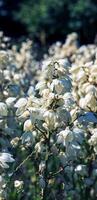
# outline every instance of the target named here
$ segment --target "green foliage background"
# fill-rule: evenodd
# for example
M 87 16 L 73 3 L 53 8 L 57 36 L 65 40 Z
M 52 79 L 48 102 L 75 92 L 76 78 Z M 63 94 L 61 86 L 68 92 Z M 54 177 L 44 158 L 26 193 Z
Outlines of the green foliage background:
M 25 25 L 28 32 L 31 35 L 35 38 L 39 38 L 43 43 L 46 40 L 56 40 L 62 38 L 67 34 L 73 31 L 77 31 L 81 36 L 86 38 L 86 40 L 93 38 L 95 36 L 97 29 L 97 1 L 93 0 L 59 0 L 30 0 L 22 0 L 20 4 L 19 5 L 18 9 L 14 14 L 15 19 L 20 21 Z

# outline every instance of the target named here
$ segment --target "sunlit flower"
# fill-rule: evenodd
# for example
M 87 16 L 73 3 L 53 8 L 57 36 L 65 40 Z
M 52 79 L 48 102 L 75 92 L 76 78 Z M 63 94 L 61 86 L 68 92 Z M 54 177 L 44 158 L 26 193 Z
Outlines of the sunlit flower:
M 7 153 L 0 153 L 0 166 L 3 168 L 9 168 L 9 165 L 6 163 L 10 163 L 14 162 L 14 159 L 13 159 L 11 154 Z

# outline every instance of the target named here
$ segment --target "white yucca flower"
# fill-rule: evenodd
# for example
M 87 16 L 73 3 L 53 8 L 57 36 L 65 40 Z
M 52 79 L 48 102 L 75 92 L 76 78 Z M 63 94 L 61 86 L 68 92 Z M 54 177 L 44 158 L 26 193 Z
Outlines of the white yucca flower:
M 9 153 L 0 153 L 0 166 L 3 168 L 9 168 L 8 164 L 6 163 L 10 163 L 14 162 L 14 159 L 13 159 L 11 154 Z
M 25 130 L 23 131 L 31 131 L 33 127 L 32 123 L 30 119 L 29 119 L 25 121 L 23 129 Z
M 15 180 L 14 185 L 15 188 L 18 189 L 22 189 L 23 185 L 23 181 L 17 180 Z
M 26 106 L 27 102 L 27 99 L 25 98 L 20 98 L 16 103 L 14 106 L 14 107 L 18 108 Z
M 68 143 L 72 142 L 72 141 L 74 138 L 73 132 L 70 130 L 69 130 L 68 126 L 65 130 L 59 132 L 61 133 L 58 134 L 57 143 L 60 144 L 62 143 L 64 146 L 67 146 Z
M 1 102 L 0 103 L 0 116 L 7 116 L 8 110 L 7 109 L 7 105 L 5 103 Z
M 54 90 L 59 94 L 61 94 L 63 89 L 64 89 L 64 85 L 61 83 L 63 82 L 57 79 L 54 79 L 51 84 L 51 87 L 50 85 L 52 92 Z
M 13 106 L 16 99 L 15 97 L 9 97 L 6 99 L 6 103 L 8 107 L 9 107 Z

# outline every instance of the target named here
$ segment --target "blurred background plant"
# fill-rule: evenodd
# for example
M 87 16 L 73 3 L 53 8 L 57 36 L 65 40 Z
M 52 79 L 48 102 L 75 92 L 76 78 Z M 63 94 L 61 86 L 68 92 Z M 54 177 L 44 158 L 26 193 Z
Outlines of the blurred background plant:
M 77 32 L 79 35 L 81 43 L 89 43 L 93 42 L 97 32 L 97 25 L 96 27 L 97 19 L 97 1 L 95 0 L 85 0 L 87 1 L 81 0 L 63 0 L 57 1 L 59 0 L 36 0 L 38 1 L 32 0 L 23 0 L 19 1 L 19 0 L 15 1 L 11 0 L 1 0 L 0 3 L 0 28 L 4 30 L 5 33 L 14 37 L 27 36 L 29 36 L 39 43 L 43 45 L 47 44 L 52 43 L 58 40 L 64 40 L 65 36 L 69 33 L 73 31 Z

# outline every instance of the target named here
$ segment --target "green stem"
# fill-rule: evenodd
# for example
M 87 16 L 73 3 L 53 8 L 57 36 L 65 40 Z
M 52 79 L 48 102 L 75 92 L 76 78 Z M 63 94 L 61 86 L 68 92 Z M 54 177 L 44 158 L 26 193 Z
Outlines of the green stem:
M 50 140 L 51 134 L 49 131 L 49 133 L 48 136 L 49 134 L 47 141 L 46 139 L 46 143 L 48 147 L 48 155 L 46 159 L 46 164 L 44 165 L 46 165 L 44 173 L 45 187 L 43 191 L 43 196 L 42 200 L 46 200 L 46 199 L 48 195 L 48 191 L 47 193 L 48 187 L 48 168 L 49 156 L 51 155 L 50 152 Z

